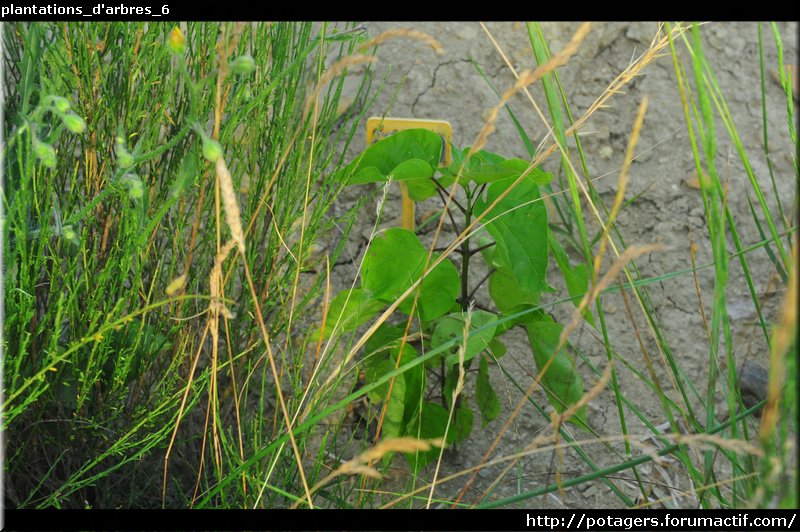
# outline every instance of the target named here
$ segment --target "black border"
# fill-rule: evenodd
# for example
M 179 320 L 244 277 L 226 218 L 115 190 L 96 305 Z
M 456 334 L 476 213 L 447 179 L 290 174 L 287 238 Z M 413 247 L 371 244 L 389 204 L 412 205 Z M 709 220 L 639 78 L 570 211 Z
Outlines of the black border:
M 795 510 L 579 510 L 499 510 L 7 510 L 5 514 L 5 529 L 23 531 L 72 530 L 183 530 L 213 531 L 274 530 L 294 531 L 305 530 L 334 530 L 437 531 L 589 530 L 593 531 L 640 530 L 692 530 L 687 527 L 664 526 L 666 517 L 738 518 L 741 526 L 727 525 L 723 530 L 759 530 L 752 527 L 752 519 L 758 517 L 782 517 L 793 521 L 791 527 L 760 528 L 763 530 L 800 530 L 800 521 Z M 606 520 L 604 526 L 595 525 L 590 530 L 583 520 L 584 526 L 578 529 L 580 517 Z M 629 519 L 626 525 L 613 524 L 614 519 Z M 654 525 L 652 519 L 658 519 L 658 526 Z M 742 519 L 745 514 L 749 528 Z

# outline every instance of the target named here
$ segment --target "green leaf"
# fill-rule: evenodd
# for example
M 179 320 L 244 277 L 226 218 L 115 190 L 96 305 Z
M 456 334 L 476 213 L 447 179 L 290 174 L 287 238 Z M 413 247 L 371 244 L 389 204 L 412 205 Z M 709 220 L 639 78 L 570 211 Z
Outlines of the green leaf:
M 396 340 L 402 337 L 405 327 L 392 325 L 384 322 L 370 337 L 365 343 L 364 347 L 364 351 L 367 355 L 374 353 L 392 343 Z
M 553 358 L 543 375 L 541 381 L 549 401 L 558 412 L 562 412 L 572 405 L 578 402 L 583 395 L 584 389 L 583 381 L 575 366 L 574 360 L 569 354 L 565 345 L 556 355 L 556 350 L 563 327 L 545 314 L 540 312 L 535 314 L 526 325 L 527 333 L 537 367 L 541 372 L 549 360 Z M 580 427 L 588 430 L 584 406 L 569 421 Z
M 493 260 L 510 272 L 519 284 L 521 288 L 530 293 L 537 293 L 550 289 L 546 282 L 546 273 L 548 262 L 547 231 L 547 215 L 545 205 L 540 199 L 538 187 L 532 177 L 526 177 L 488 212 L 489 206 L 503 193 L 513 181 L 503 180 L 492 183 L 487 190 L 487 198 L 476 201 L 475 214 L 484 215 L 483 221 L 487 230 L 496 242 Z
M 405 229 L 393 228 L 375 238 L 364 259 L 363 286 L 376 299 L 387 302 L 392 302 L 401 295 L 422 275 L 428 253 L 414 233 Z M 445 259 L 430 272 L 422 281 L 420 294 L 417 303 L 417 311 L 424 322 L 438 318 L 449 311 L 459 292 L 460 287 L 457 269 L 449 259 Z M 409 296 L 398 308 L 402 311 L 408 313 L 413 302 L 413 296 Z M 431 257 L 431 262 L 439 256 L 435 254 Z
M 489 277 L 489 293 L 497 308 L 506 316 L 515 314 L 539 304 L 540 298 L 540 293 L 531 292 L 523 289 L 507 267 L 500 267 Z M 496 333 L 498 335 L 528 320 L 529 315 L 523 315 L 498 325 Z
M 507 350 L 505 344 L 498 338 L 496 337 L 491 340 L 489 344 L 489 348 L 493 355 L 494 359 L 500 359 L 505 355 Z
M 407 428 L 406 435 L 422 439 L 440 438 L 444 436 L 449 416 L 448 411 L 440 405 L 432 402 L 424 402 L 421 409 L 416 414 Z M 404 453 L 414 473 L 419 473 L 424 467 L 438 456 L 440 451 L 437 447 L 426 451 L 420 451 L 416 453 Z M 447 440 L 450 444 L 454 439 L 456 433 L 452 432 L 448 436 Z
M 423 160 L 419 159 L 410 159 L 399 164 L 391 173 L 391 179 L 398 181 L 403 181 L 406 185 L 410 198 L 415 201 L 421 201 L 430 197 L 436 193 L 436 187 L 434 183 L 431 179 L 435 172 L 435 168 Z
M 350 176 L 348 180 L 349 185 L 383 181 L 387 180 L 389 176 L 396 180 L 428 178 L 432 177 L 434 170 L 438 165 L 443 147 L 443 140 L 439 135 L 431 131 L 423 129 L 408 129 L 391 135 L 379 141 L 368 148 L 347 167 L 343 171 L 343 175 Z M 412 163 L 407 162 L 411 160 L 418 160 Z
M 403 293 L 419 275 L 421 270 L 424 250 L 415 235 L 410 231 L 398 228 L 390 229 L 375 237 L 366 253 L 363 266 L 362 285 L 375 298 L 390 302 Z
M 548 231 L 548 240 L 557 264 L 562 273 L 569 295 L 574 298 L 571 303 L 577 308 L 581 301 L 582 297 L 588 290 L 588 286 L 589 278 L 587 265 L 582 263 L 572 267 L 569 262 L 568 256 L 556 238 L 552 231 Z M 593 316 L 587 306 L 582 312 L 583 317 L 593 326 L 595 326 Z
M 423 395 L 425 388 L 425 368 L 422 363 L 408 370 L 403 373 L 405 384 L 404 411 L 402 424 L 404 428 L 410 423 L 413 416 L 421 407 Z M 410 344 L 405 344 L 403 348 L 402 355 L 398 361 L 400 350 L 399 345 L 391 350 L 391 357 L 397 367 L 403 366 L 419 356 L 417 352 Z
M 391 379 L 368 392 L 367 397 L 374 403 L 385 403 L 388 396 L 388 402 L 385 406 L 386 411 L 380 433 L 385 437 L 396 437 L 403 434 L 404 425 L 403 420 L 406 401 L 406 383 L 404 373 L 394 377 L 394 383 L 391 387 L 391 394 L 389 398 Z M 395 361 L 389 358 L 381 358 L 366 366 L 366 382 L 372 382 L 376 381 L 395 369 Z
M 382 302 L 372 299 L 363 289 L 357 288 L 350 290 L 345 290 L 336 295 L 329 305 L 326 321 L 322 330 L 316 330 L 311 339 L 318 339 L 321 332 L 323 338 L 328 338 L 333 334 L 334 328 L 340 333 L 352 331 L 373 317 L 386 305 Z
M 406 180 L 427 179 L 433 176 L 435 170 L 429 163 L 421 159 L 409 159 L 398 164 L 389 174 L 393 180 Z
M 443 317 L 437 322 L 431 337 L 431 347 L 436 348 L 455 338 L 456 342 L 440 356 L 445 356 L 446 366 L 452 366 L 458 363 L 458 355 L 459 347 L 463 344 L 465 321 L 463 313 L 459 311 Z M 481 310 L 473 311 L 470 322 L 470 328 L 464 358 L 466 363 L 486 348 L 494 336 L 496 327 L 491 325 L 482 330 L 476 331 L 497 319 L 493 314 Z M 433 365 L 437 364 L 440 359 L 437 355 L 427 362 Z
M 461 183 L 467 183 L 471 180 L 478 184 L 486 183 L 509 178 L 517 178 L 529 168 L 531 162 L 520 159 L 507 159 L 497 154 L 484 150 L 477 152 L 464 164 L 470 148 L 468 147 L 461 150 L 452 149 L 453 161 L 448 168 L 442 169 L 442 174 L 453 180 L 461 172 Z M 528 175 L 539 184 L 547 184 L 553 177 L 535 167 Z
M 489 293 L 492 299 L 499 310 L 504 313 L 508 313 L 517 307 L 523 305 L 537 305 L 540 300 L 540 293 L 529 291 L 523 288 L 511 272 L 506 266 L 498 269 L 490 276 L 489 283 Z
M 423 280 L 421 284 L 421 291 L 417 303 L 418 312 L 421 320 L 425 322 L 435 320 L 450 311 L 454 304 L 459 292 L 459 276 L 457 270 L 450 260 L 446 259 L 430 272 Z M 399 305 L 399 310 L 408 314 L 414 299 L 410 297 Z M 439 254 L 433 254 L 431 260 L 435 260 Z
M 500 412 L 500 403 L 496 393 L 492 387 L 490 382 L 488 368 L 488 362 L 485 357 L 481 357 L 476 384 L 476 399 L 482 418 L 482 427 L 485 428 L 487 424 L 497 418 Z
M 447 443 L 459 443 L 465 441 L 469 436 L 472 431 L 474 423 L 474 412 L 465 403 L 456 408 L 448 434 Z

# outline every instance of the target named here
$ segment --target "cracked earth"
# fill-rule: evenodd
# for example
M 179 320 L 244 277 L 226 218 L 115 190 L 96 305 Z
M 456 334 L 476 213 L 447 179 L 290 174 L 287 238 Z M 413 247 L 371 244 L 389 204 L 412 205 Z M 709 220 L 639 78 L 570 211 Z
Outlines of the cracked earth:
M 643 277 L 653 277 L 691 268 L 690 247 L 694 242 L 698 266 L 712 262 L 700 189 L 695 187 L 694 165 L 670 56 L 660 58 L 610 101 L 610 107 L 594 114 L 581 132 L 591 178 L 608 207 L 612 204 L 619 172 L 638 105 L 645 94 L 650 100 L 625 198 L 639 197 L 622 211 L 617 222 L 629 246 L 661 242 L 666 249 L 637 260 Z M 378 50 L 377 80 L 386 75 L 385 88 L 368 114 L 448 120 L 453 126 L 453 144 L 464 147 L 472 143 L 498 97 L 473 65 L 478 64 L 501 92 L 515 79 L 479 23 L 366 23 L 372 36 L 390 28 L 409 27 L 429 33 L 441 42 L 446 52 L 439 56 L 423 43 L 409 40 L 390 40 Z M 763 188 L 772 190 L 763 153 L 757 29 L 753 23 L 714 23 L 703 28 L 704 46 Z M 580 116 L 632 59 L 645 50 L 657 30 L 656 23 L 596 23 L 575 57 L 559 71 L 574 116 Z M 708 344 L 693 276 L 687 273 L 649 285 L 649 293 L 667 339 L 688 378 L 703 390 L 708 374 Z M 617 366 L 626 395 L 655 423 L 665 420 L 656 396 L 631 370 L 646 371 L 642 349 L 658 358 L 658 349 L 633 301 L 633 323 L 622 297 L 614 293 L 603 298 L 611 342 L 631 367 Z M 563 479 L 588 473 L 588 465 L 568 450 L 562 460 L 550 451 L 524 458 L 497 486 L 491 498 L 505 497 L 552 483 L 557 469 Z M 733 325 L 737 364 L 754 363 L 766 366 L 766 342 L 758 333 L 740 266 L 732 259 L 728 309 Z M 492 380 L 504 405 L 502 415 L 483 430 L 477 420 L 470 440 L 445 455 L 442 476 L 479 463 L 521 395 L 494 366 Z M 767 88 L 770 152 L 785 208 L 795 192 L 782 90 L 769 78 Z M 728 137 L 719 134 L 719 154 L 728 159 L 729 203 L 745 246 L 761 241 L 750 214 L 745 190 L 750 186 Z M 541 496 L 532 502 L 541 507 L 604 507 L 622 502 L 600 481 L 581 484 L 557 496 Z M 487 23 L 488 28 L 516 70 L 535 68 L 524 23 Z M 491 457 L 518 452 L 546 428 L 547 421 L 532 409 L 523 411 Z M 776 290 L 774 269 L 763 250 L 747 257 L 758 291 L 764 298 L 766 317 L 773 317 L 783 298 Z M 514 329 L 504 338 L 509 349 L 503 363 L 519 382 L 528 384 L 535 368 L 526 336 Z M 663 486 L 693 489 L 668 460 L 644 465 L 638 472 L 653 479 L 655 496 L 676 498 L 676 491 Z M 589 406 L 589 417 L 599 434 L 613 436 L 621 432 L 613 394 L 603 392 Z M 508 116 L 502 115 L 486 149 L 508 156 L 526 157 L 525 148 Z M 596 366 L 605 367 L 606 355 L 599 333 L 586 326 L 572 333 L 571 339 Z M 350 240 L 350 258 L 358 259 L 374 224 L 376 195 L 366 205 Z M 520 94 L 509 103 L 535 144 L 543 138 L 547 128 Z M 579 23 L 543 23 L 553 53 L 567 44 Z M 585 449 L 600 468 L 619 462 L 620 445 L 589 444 Z M 787 63 L 797 63 L 797 24 L 780 23 Z M 707 316 L 714 288 L 713 268 L 696 274 Z M 399 192 L 391 190 L 382 227 L 399 226 Z M 501 471 L 497 466 L 477 478 L 466 502 L 484 492 Z M 336 290 L 350 286 L 357 270 L 346 264 L 336 269 L 333 283 Z M 638 491 L 626 473 L 614 482 L 633 499 Z M 573 309 L 569 304 L 553 308 L 555 318 L 566 324 Z M 347 209 L 365 190 L 347 189 L 340 206 Z M 546 109 L 543 92 L 534 84 L 531 92 L 539 107 Z M 439 490 L 442 495 L 453 496 L 462 486 L 458 481 Z M 764 58 L 771 69 L 777 62 L 772 41 Z M 566 292 L 551 265 L 549 284 Z M 592 373 L 579 361 L 587 387 L 596 381 Z M 557 161 L 551 157 L 544 168 L 557 174 Z M 433 209 L 434 203 L 417 207 L 418 217 Z M 631 433 L 645 431 L 630 415 Z M 728 407 L 720 400 L 717 406 L 722 417 Z M 667 382 L 661 363 L 656 373 Z M 599 227 L 590 220 L 590 233 Z M 768 199 L 774 210 L 774 193 Z M 363 135 L 354 145 L 363 146 Z

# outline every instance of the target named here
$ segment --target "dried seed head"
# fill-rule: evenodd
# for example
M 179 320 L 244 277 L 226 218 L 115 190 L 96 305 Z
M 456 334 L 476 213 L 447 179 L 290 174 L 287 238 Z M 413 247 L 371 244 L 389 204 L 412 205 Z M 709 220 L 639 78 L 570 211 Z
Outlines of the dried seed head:
M 234 314 L 225 306 L 221 299 L 223 278 L 222 271 L 222 264 L 231 250 L 237 243 L 232 239 L 227 242 L 220 250 L 216 257 L 211 271 L 209 277 L 211 301 L 208 308 L 215 314 L 221 314 L 229 319 L 234 318 Z M 212 329 L 212 334 L 216 337 L 215 329 Z
M 407 38 L 417 40 L 423 42 L 431 48 L 438 54 L 444 53 L 444 49 L 438 41 L 430 35 L 421 31 L 405 28 L 394 29 L 383 32 L 374 38 L 366 42 L 359 46 L 359 51 L 366 50 L 394 38 Z
M 240 252 L 244 255 L 245 249 L 245 245 L 244 232 L 242 226 L 239 206 L 234 189 L 231 175 L 225 163 L 224 158 L 220 156 L 216 162 L 216 170 L 220 185 L 220 187 L 227 225 L 229 226 L 233 240 L 237 243 Z
M 188 274 L 184 273 L 170 282 L 165 291 L 166 295 L 170 297 L 179 293 L 183 290 L 186 285 Z

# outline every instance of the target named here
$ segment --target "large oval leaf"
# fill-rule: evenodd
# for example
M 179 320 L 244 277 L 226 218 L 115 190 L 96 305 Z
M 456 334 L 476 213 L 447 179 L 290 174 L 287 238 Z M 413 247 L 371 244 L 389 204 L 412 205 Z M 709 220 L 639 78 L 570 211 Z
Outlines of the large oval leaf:
M 558 241 L 552 231 L 548 231 L 548 238 L 550 247 L 553 252 L 556 262 L 563 275 L 569 295 L 573 298 L 572 302 L 575 307 L 579 306 L 583 296 L 588 290 L 589 275 L 587 265 L 583 263 L 571 267 L 567 254 Z M 583 317 L 593 326 L 595 325 L 590 309 L 587 306 L 582 312 Z
M 417 411 L 407 429 L 406 435 L 422 439 L 431 439 L 443 437 L 447 428 L 449 413 L 445 408 L 438 404 L 430 402 L 424 402 L 421 409 Z M 471 409 L 465 405 L 457 408 L 447 434 L 446 442 L 450 444 L 464 441 L 472 430 L 473 422 L 473 414 Z M 439 455 L 440 450 L 436 447 L 432 449 L 415 453 L 404 453 L 415 474 Z
M 491 184 L 487 191 L 486 198 L 476 202 L 475 212 L 480 215 L 485 215 L 483 221 L 487 230 L 496 242 L 493 260 L 510 272 L 519 284 L 521 288 L 530 293 L 537 293 L 550 289 L 546 283 L 546 273 L 548 262 L 547 214 L 545 205 L 540 199 L 538 186 L 531 177 L 527 176 L 488 212 L 489 206 L 513 183 L 512 179 L 497 181 Z
M 403 228 L 394 228 L 386 231 L 374 239 L 365 257 L 362 285 L 376 299 L 387 302 L 392 302 L 401 295 L 422 275 L 428 253 L 414 233 Z M 417 305 L 418 312 L 422 321 L 430 321 L 447 313 L 453 305 L 460 289 L 458 273 L 451 261 L 446 259 L 438 265 L 423 279 Z M 405 313 L 409 312 L 413 301 L 413 296 L 409 296 L 398 308 Z M 435 260 L 438 255 L 433 255 L 431 261 Z
M 349 175 L 348 184 L 359 184 L 386 180 L 390 176 L 396 180 L 428 178 L 432 177 L 434 170 L 438 165 L 443 147 L 443 141 L 441 136 L 428 130 L 422 129 L 408 129 L 391 135 L 379 141 L 368 148 L 343 171 L 345 175 Z
M 517 307 L 525 305 L 537 305 L 540 300 L 540 293 L 526 290 L 520 285 L 515 276 L 511 273 L 509 268 L 504 267 L 498 269 L 490 275 L 489 284 L 489 292 L 492 299 L 500 311 L 507 314 L 512 313 Z
M 426 384 L 424 365 L 420 364 L 406 371 L 402 374 L 405 382 L 405 393 L 404 404 L 403 427 L 407 426 L 410 422 L 414 414 L 421 406 Z M 418 357 L 417 351 L 409 343 L 403 345 L 402 356 L 399 355 L 400 351 L 400 346 L 398 345 L 391 350 L 391 355 L 396 367 L 400 367 L 412 361 L 413 359 Z
M 416 413 L 413 418 L 407 429 L 406 435 L 421 439 L 443 438 L 448 420 L 448 412 L 445 408 L 438 404 L 426 401 Z M 414 453 L 404 453 L 411 467 L 412 471 L 416 474 L 430 462 L 436 458 L 440 451 L 438 448 L 433 448 L 427 451 L 421 451 Z
M 562 412 L 572 405 L 578 402 L 583 395 L 584 389 L 583 381 L 575 366 L 573 359 L 564 346 L 557 354 L 555 353 L 563 327 L 543 313 L 537 313 L 526 325 L 527 333 L 537 366 L 541 372 L 552 357 L 552 361 L 544 372 L 541 381 L 550 403 L 558 412 Z M 587 429 L 584 406 L 569 421 L 580 427 Z

